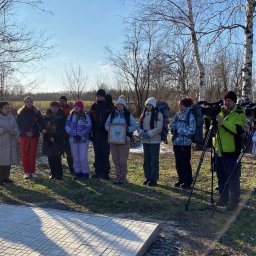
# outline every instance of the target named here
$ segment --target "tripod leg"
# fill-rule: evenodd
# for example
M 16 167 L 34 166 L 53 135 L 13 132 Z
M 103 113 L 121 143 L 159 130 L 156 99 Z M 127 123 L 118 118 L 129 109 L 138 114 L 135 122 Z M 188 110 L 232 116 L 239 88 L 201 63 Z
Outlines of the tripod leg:
M 204 158 L 205 154 L 207 149 L 208 143 L 212 136 L 213 128 L 211 127 L 208 132 L 204 144 L 202 153 L 200 157 L 199 163 L 197 167 L 195 176 L 193 180 L 192 187 L 189 195 L 188 200 L 185 206 L 185 209 L 188 210 L 188 207 L 190 203 L 191 197 L 192 196 L 196 181 L 200 171 Z

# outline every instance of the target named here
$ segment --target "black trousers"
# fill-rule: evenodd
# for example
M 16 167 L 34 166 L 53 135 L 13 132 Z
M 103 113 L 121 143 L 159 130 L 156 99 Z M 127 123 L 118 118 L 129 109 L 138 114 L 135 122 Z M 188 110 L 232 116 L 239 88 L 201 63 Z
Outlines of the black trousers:
M 178 176 L 179 181 L 180 183 L 184 183 L 187 185 L 191 185 L 192 181 L 193 181 L 192 176 L 192 170 L 190 160 L 191 162 L 191 145 L 181 146 L 183 145 L 174 145 L 173 147 L 175 158 L 176 168 Z
M 7 165 L 9 166 L 0 166 L 0 183 L 5 181 L 8 180 L 9 180 L 10 174 L 11 165 Z
M 99 176 L 106 177 L 109 175 L 110 171 L 110 163 L 109 159 L 110 153 L 110 146 L 108 143 L 108 135 L 104 133 L 105 134 L 98 134 L 95 136 L 93 136 L 93 141 L 95 160 L 94 162 L 95 174 Z
M 73 173 L 74 173 L 73 163 L 73 159 L 70 146 L 69 140 L 69 136 L 65 136 L 65 149 L 66 157 L 70 172 Z
M 236 165 L 237 157 L 239 157 L 235 154 L 227 154 L 223 153 L 222 157 L 217 156 L 216 159 L 216 169 L 218 181 L 219 194 L 223 194 L 221 200 L 224 202 L 228 202 L 228 201 L 232 204 L 238 204 L 240 197 L 240 186 L 241 166 L 241 162 Z M 228 179 L 229 180 L 229 184 L 227 184 Z M 224 190 L 225 187 L 225 192 Z
M 48 154 L 47 158 L 48 156 L 48 160 L 50 167 L 50 169 L 52 177 L 59 179 L 61 179 L 63 176 L 62 164 L 61 160 L 61 156 L 49 156 Z

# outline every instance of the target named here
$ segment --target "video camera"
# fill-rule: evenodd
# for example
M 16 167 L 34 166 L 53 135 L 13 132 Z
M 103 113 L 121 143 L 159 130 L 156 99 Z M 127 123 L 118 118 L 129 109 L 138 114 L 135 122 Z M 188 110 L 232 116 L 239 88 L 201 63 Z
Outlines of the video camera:
M 202 107 L 202 112 L 203 116 L 207 116 L 211 119 L 215 119 L 216 117 L 220 112 L 223 105 L 223 101 L 222 99 L 216 102 L 198 101 L 200 102 L 196 103 Z
M 245 101 L 247 102 L 243 102 L 237 105 L 241 106 L 240 107 L 244 109 L 246 116 L 247 117 L 251 118 L 256 119 L 256 103 L 254 103 L 250 101 Z

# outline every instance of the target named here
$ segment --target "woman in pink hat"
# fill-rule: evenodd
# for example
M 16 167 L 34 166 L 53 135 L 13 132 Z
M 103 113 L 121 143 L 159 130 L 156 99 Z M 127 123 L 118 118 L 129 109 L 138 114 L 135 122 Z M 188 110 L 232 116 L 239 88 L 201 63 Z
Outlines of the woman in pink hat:
M 75 172 L 75 179 L 84 178 L 89 178 L 89 167 L 88 156 L 89 136 L 92 127 L 91 122 L 90 116 L 84 110 L 84 106 L 82 101 L 77 101 L 74 106 L 74 110 L 70 114 L 67 119 L 65 128 L 70 137 L 69 136 L 69 141 L 73 158 L 73 165 Z

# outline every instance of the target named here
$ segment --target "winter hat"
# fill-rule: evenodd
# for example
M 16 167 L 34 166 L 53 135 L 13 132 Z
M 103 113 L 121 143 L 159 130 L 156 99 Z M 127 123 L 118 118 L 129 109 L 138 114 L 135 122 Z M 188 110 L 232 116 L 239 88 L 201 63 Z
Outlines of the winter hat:
M 97 96 L 101 96 L 105 97 L 106 94 L 104 89 L 99 89 L 96 93 Z
M 180 100 L 180 104 L 185 105 L 183 106 L 188 107 L 192 105 L 193 104 L 193 100 L 190 98 L 182 98 L 184 99 Z
M 61 100 L 63 100 L 67 102 L 67 97 L 66 96 L 62 96 L 58 99 Z
M 27 96 L 24 98 L 24 102 L 26 102 L 28 100 L 33 101 L 32 97 L 31 96 Z
M 224 99 L 230 99 L 234 101 L 236 104 L 237 100 L 237 96 L 236 93 L 232 91 L 228 91 L 224 96 Z
M 151 97 L 147 99 L 145 103 L 145 106 L 148 104 L 152 105 L 155 109 L 157 103 L 155 98 L 153 97 Z
M 2 109 L 5 105 L 9 105 L 10 104 L 6 101 L 1 101 L 0 104 L 0 109 Z
M 119 104 L 125 105 L 123 106 L 126 107 L 126 102 L 124 98 L 118 98 L 117 102 L 116 100 L 116 105 Z
M 74 106 L 77 107 L 81 107 L 79 108 L 83 109 L 84 105 L 82 101 L 78 100 L 80 101 L 76 101 Z
M 60 107 L 60 106 L 59 102 L 55 101 L 54 101 L 50 103 L 50 106 L 53 107 Z

